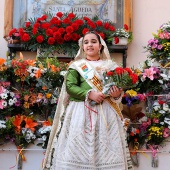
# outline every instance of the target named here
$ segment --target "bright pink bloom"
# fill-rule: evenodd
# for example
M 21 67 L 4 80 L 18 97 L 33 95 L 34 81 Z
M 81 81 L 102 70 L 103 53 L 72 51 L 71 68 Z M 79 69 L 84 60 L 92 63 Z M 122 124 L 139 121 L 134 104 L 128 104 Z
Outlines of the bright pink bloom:
M 152 67 L 148 69 L 145 69 L 143 75 L 144 80 L 147 76 L 150 80 L 153 80 L 154 78 L 154 74 L 157 72 L 153 70 L 155 69 Z

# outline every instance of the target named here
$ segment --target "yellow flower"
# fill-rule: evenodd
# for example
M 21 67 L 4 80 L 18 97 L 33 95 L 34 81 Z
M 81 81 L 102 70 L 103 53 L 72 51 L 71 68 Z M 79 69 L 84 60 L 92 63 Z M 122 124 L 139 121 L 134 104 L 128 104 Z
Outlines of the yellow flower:
M 137 92 L 131 89 L 132 90 L 127 90 L 126 93 L 127 94 L 131 96 L 132 97 L 133 97 L 137 96 Z

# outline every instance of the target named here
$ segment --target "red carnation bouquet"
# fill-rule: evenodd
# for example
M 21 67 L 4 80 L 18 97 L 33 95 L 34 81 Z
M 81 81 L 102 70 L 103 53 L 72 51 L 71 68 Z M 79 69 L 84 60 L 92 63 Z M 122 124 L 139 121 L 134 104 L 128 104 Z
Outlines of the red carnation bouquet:
M 115 86 L 116 86 L 123 89 L 125 91 L 132 88 L 136 87 L 136 86 L 138 83 L 138 76 L 132 69 L 128 68 L 117 67 L 115 70 L 113 70 L 106 72 L 103 73 L 103 89 L 102 91 L 104 94 L 109 96 L 109 93 L 110 87 Z M 97 103 L 93 101 L 91 101 L 90 104 L 92 106 L 93 106 Z
M 105 94 L 106 92 L 104 91 L 108 91 L 110 87 L 114 85 L 118 87 L 124 89 L 122 90 L 127 90 L 133 88 L 137 85 L 138 81 L 138 76 L 132 69 L 128 68 L 117 67 L 115 70 L 113 70 L 106 72 L 103 73 L 104 80 L 103 81 L 104 86 L 103 90 Z

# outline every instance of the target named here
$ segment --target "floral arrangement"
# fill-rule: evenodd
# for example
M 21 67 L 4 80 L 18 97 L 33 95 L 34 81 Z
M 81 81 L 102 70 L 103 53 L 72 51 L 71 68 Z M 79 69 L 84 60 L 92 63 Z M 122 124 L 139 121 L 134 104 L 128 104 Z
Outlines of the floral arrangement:
M 128 39 L 128 43 L 130 43 L 132 41 L 133 37 L 132 38 L 132 33 L 133 32 L 129 31 L 128 25 L 126 24 L 125 23 L 123 28 L 117 28 L 115 32 L 111 34 L 110 39 L 108 40 L 112 41 L 113 38 L 114 40 L 114 44 L 118 44 L 121 37 L 122 38 L 127 38 Z
M 168 83 L 170 78 L 167 72 L 168 70 L 168 69 L 160 67 L 153 66 L 150 62 L 151 61 L 147 60 L 140 66 L 140 68 L 135 69 L 136 74 L 138 74 L 139 80 L 139 82 L 136 88 L 137 89 L 139 93 L 147 93 L 148 95 L 152 94 L 167 93 L 167 91 L 169 87 Z M 156 87 L 155 85 L 156 83 Z
M 125 92 L 122 98 L 122 104 L 125 104 L 129 107 L 135 104 L 139 104 L 141 102 L 146 100 L 146 96 L 144 94 L 140 94 L 135 91 L 135 90 L 132 89 L 130 90 L 125 91 Z
M 149 52 L 148 57 L 148 58 L 153 59 L 153 60 L 158 62 L 164 66 L 170 62 L 170 55 L 169 57 L 170 49 L 170 22 L 168 22 L 163 24 L 162 24 L 157 31 L 157 33 L 153 33 L 153 38 L 149 40 L 147 45 L 144 47 L 146 50 L 146 52 Z
M 68 64 L 61 62 L 59 62 L 56 57 L 43 59 L 37 58 L 34 60 L 24 60 L 22 54 L 20 54 L 20 58 L 15 58 L 10 61 L 4 59 L 0 59 L 1 62 L 0 67 L 0 75 L 3 75 L 0 80 L 0 113 L 1 111 L 0 120 L 0 139 L 1 143 L 8 141 L 13 141 L 17 146 L 26 147 L 30 143 L 34 142 L 34 140 L 41 137 L 40 133 L 38 133 L 39 129 L 48 124 L 46 121 L 50 118 L 52 119 L 54 115 L 57 104 L 58 99 L 61 85 L 64 79 L 63 75 L 61 75 L 61 72 L 66 70 Z M 42 147 L 46 147 L 45 143 Z M 43 124 L 38 122 L 44 122 Z M 47 144 L 48 137 L 46 142 Z M 46 134 L 47 136 L 50 134 Z
M 35 51 L 38 49 L 46 50 L 51 52 L 52 51 L 56 51 L 59 53 L 67 53 L 72 56 L 78 51 L 78 41 L 80 37 L 81 37 L 87 32 L 94 30 L 107 42 L 107 40 L 109 37 L 115 30 L 114 24 L 110 21 L 104 21 L 100 20 L 97 16 L 91 19 L 85 16 L 83 18 L 79 18 L 76 14 L 72 13 L 65 13 L 59 12 L 54 16 L 53 16 L 49 13 L 43 15 L 39 18 L 35 19 L 30 18 L 28 22 L 26 22 L 24 27 L 18 29 L 14 28 L 10 31 L 9 36 L 9 37 L 13 37 L 15 40 L 15 37 L 18 39 L 18 33 L 19 35 L 20 41 L 22 42 L 25 48 L 31 50 Z M 17 37 L 16 37 L 16 33 L 17 33 Z
M 132 69 L 128 68 L 117 67 L 115 70 L 111 70 L 103 73 L 104 81 L 104 86 L 108 85 L 109 84 L 114 85 L 118 87 L 123 89 L 124 90 L 130 89 L 136 86 L 138 82 L 138 76 Z

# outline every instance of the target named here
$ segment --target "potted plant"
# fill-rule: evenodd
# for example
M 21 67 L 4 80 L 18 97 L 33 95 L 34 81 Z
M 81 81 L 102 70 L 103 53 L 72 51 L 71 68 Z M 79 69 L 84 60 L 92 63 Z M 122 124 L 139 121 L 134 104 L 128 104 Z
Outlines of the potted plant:
M 131 42 L 133 38 L 132 36 L 132 32 L 128 31 L 129 29 L 127 23 L 126 25 L 125 23 L 123 28 L 117 28 L 115 32 L 110 35 L 109 41 L 111 41 L 113 45 L 126 45 Z

